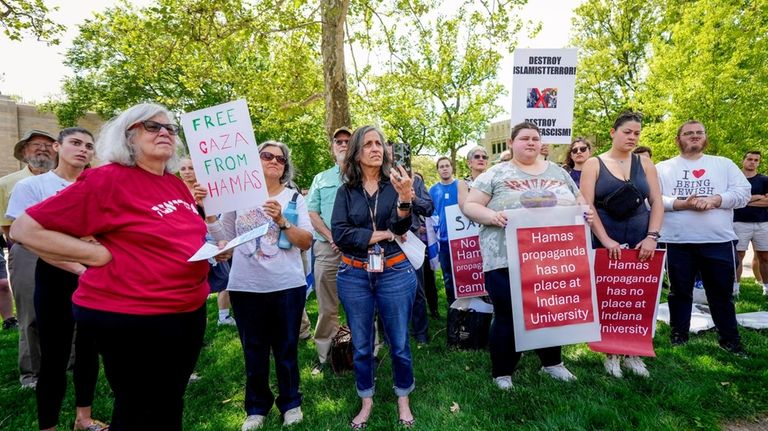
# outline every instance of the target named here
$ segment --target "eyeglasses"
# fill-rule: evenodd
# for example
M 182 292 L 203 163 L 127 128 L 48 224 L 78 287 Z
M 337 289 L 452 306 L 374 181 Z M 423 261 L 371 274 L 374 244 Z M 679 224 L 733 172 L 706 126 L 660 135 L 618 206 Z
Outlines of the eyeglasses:
M 165 124 L 150 120 L 139 122 L 130 127 L 129 129 L 134 127 L 138 124 L 141 124 L 146 131 L 153 133 L 158 133 L 163 127 L 167 130 L 169 134 L 174 136 L 178 134 L 180 130 L 180 126 L 173 124 Z
M 581 153 L 585 153 L 589 151 L 589 148 L 585 146 L 583 147 L 573 147 L 570 151 L 570 153 L 576 155 L 574 154 Z
M 480 154 L 474 154 L 473 157 L 473 159 L 478 160 L 482 159 L 484 160 L 488 160 L 488 155 Z
M 706 132 L 702 130 L 697 130 L 699 131 L 687 131 L 682 133 L 681 135 L 687 137 L 693 136 L 694 135 L 698 136 L 702 136 L 706 135 Z
M 43 148 L 48 149 L 52 149 L 53 145 L 53 143 L 45 142 L 46 143 L 40 142 L 28 142 L 27 145 L 31 148 L 36 149 Z
M 339 145 L 346 145 L 349 143 L 349 139 L 343 140 L 345 139 L 334 139 L 333 142 L 334 144 Z
M 285 165 L 287 162 L 287 158 L 283 156 L 279 155 L 276 155 L 266 151 L 260 153 L 260 159 L 264 161 L 270 161 L 275 160 L 280 164 Z

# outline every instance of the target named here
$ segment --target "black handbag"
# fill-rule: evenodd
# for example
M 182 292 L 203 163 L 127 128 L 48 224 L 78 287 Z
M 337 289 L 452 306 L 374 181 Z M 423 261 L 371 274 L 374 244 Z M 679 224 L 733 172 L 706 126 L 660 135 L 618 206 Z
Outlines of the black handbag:
M 645 201 L 645 197 L 641 191 L 632 183 L 632 179 L 636 177 L 637 169 L 642 167 L 638 156 L 632 154 L 632 165 L 630 171 L 630 179 L 625 181 L 620 187 L 608 195 L 602 200 L 597 202 L 597 207 L 607 212 L 613 219 L 621 221 L 626 219 L 633 215 L 636 211 Z
M 346 371 L 353 369 L 353 352 L 354 350 L 350 330 L 347 326 L 343 325 L 339 329 L 336 335 L 333 337 L 329 354 L 332 371 L 336 374 L 340 374 Z
M 480 312 L 473 309 L 461 309 L 451 308 L 448 313 L 447 332 L 447 344 L 462 349 L 474 350 L 487 348 L 489 339 L 489 334 L 490 326 L 493 314 Z
M 622 186 L 611 193 L 598 203 L 598 207 L 606 211 L 610 216 L 616 220 L 625 220 L 634 214 L 639 206 L 643 204 L 645 197 L 629 179 Z

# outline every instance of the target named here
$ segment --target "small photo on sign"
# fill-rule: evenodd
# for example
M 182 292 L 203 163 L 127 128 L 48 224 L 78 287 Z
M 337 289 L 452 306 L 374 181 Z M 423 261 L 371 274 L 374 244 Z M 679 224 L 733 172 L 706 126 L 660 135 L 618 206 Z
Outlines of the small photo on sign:
M 542 89 L 536 88 L 528 88 L 527 104 L 527 108 L 557 108 L 557 95 L 558 91 L 557 88 L 546 88 Z

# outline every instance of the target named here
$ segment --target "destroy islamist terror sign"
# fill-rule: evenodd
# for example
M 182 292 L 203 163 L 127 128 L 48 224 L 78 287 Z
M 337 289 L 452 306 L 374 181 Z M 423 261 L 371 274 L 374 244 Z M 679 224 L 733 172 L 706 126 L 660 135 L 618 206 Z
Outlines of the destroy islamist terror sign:
M 208 190 L 208 195 L 202 200 L 207 214 L 219 214 L 231 211 L 259 206 L 268 199 L 264 177 L 247 105 L 244 99 L 235 101 L 183 114 L 181 118 L 186 140 L 199 184 Z
M 570 144 L 572 132 L 577 55 L 576 49 L 516 49 L 514 55 L 512 101 L 512 125 L 525 121 L 536 124 L 540 128 L 542 142 L 546 144 Z

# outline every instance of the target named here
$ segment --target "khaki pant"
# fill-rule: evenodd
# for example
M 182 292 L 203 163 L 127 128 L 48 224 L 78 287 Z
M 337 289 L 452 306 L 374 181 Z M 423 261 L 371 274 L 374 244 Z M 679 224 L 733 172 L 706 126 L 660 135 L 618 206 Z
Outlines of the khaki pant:
M 8 262 L 9 278 L 13 292 L 19 326 L 19 349 L 18 360 L 21 384 L 36 382 L 40 367 L 40 348 L 34 304 L 35 280 L 35 269 L 38 257 L 20 244 L 16 244 L 10 249 Z
M 325 363 L 331 346 L 331 341 L 338 331 L 339 327 L 339 300 L 337 292 L 336 277 L 341 254 L 334 251 L 329 242 L 319 240 L 314 242 L 313 253 L 315 261 L 313 274 L 318 305 L 318 317 L 314 337 L 318 354 L 318 358 L 321 363 Z

